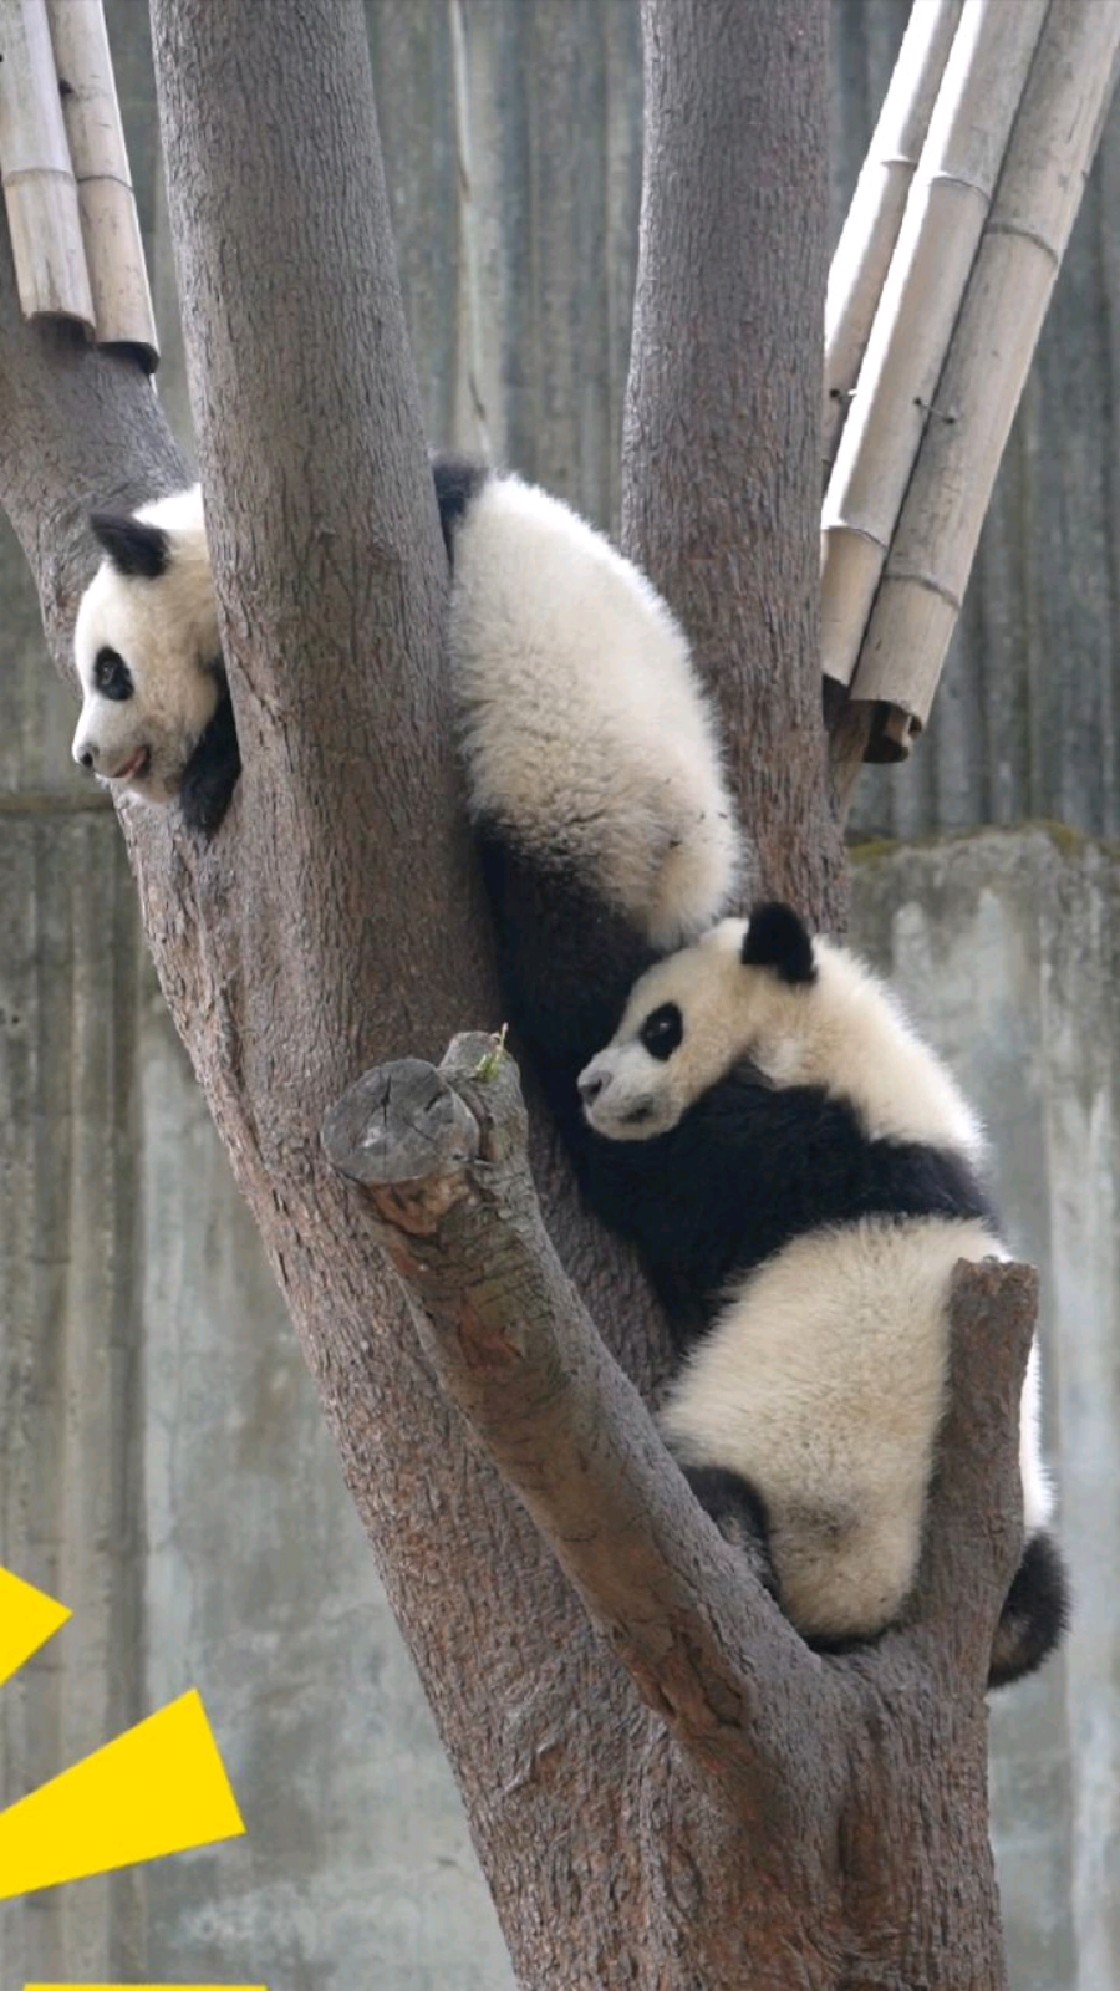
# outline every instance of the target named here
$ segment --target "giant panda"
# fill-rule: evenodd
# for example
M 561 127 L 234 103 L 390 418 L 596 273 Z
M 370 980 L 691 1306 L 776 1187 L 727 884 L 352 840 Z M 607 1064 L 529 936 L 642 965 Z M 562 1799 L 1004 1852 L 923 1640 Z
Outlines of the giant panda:
M 589 1062 L 577 1081 L 592 1139 L 587 1156 L 591 1197 L 603 1218 L 637 1243 L 676 1320 L 681 1359 L 660 1416 L 665 1437 L 701 1502 L 730 1538 L 744 1548 L 798 1630 L 825 1649 L 867 1639 L 899 1619 L 917 1573 L 927 1496 L 948 1384 L 950 1279 L 956 1261 L 1008 1256 L 981 1180 L 985 1152 L 978 1123 L 942 1063 L 913 1032 L 888 990 L 844 948 L 811 935 L 789 906 L 760 906 L 748 921 L 723 920 L 695 944 L 654 965 L 632 990 L 612 1042 Z M 1032 1671 L 1058 1643 L 1067 1615 L 1065 1568 L 1048 1528 L 1053 1503 L 1040 1456 L 1038 1351 L 1032 1351 L 1020 1409 L 1024 1549 L 997 1631 L 989 1684 L 998 1685 Z
M 211 830 L 221 821 L 241 767 L 225 675 L 200 489 L 197 485 L 148 504 L 135 513 L 94 512 L 90 526 L 105 556 L 82 596 L 75 625 L 74 654 L 83 703 L 72 745 L 73 760 L 114 789 L 160 805 L 177 797 L 192 828 Z
M 726 908 L 735 882 L 738 836 L 712 715 L 678 624 L 644 575 L 562 502 L 518 478 L 459 456 L 433 459 L 435 493 L 450 569 L 449 645 L 453 699 L 468 805 L 494 907 L 508 1015 L 532 1055 L 554 1109 L 577 1144 L 583 1131 L 575 1083 L 579 1070 L 612 1033 L 629 987 L 657 955 L 695 937 Z M 160 805 L 177 798 L 191 827 L 212 832 L 227 807 L 241 765 L 221 651 L 200 489 L 196 486 L 127 514 L 94 513 L 91 525 L 105 557 L 82 597 L 75 629 L 75 659 L 84 701 L 72 746 L 74 760 L 113 787 Z

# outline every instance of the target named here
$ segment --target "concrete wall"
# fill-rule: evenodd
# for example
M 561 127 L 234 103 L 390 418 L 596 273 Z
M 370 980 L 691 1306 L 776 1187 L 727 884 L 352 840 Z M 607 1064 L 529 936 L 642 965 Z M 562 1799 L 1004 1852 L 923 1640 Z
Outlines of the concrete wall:
M 879 966 L 894 978 L 918 1020 L 946 1055 L 983 1114 L 994 1147 L 998 1188 L 1013 1248 L 1041 1268 L 1048 1443 L 1057 1468 L 1061 1532 L 1071 1558 L 1075 1601 L 1074 1631 L 1063 1658 L 993 1703 L 994 1816 L 1015 1991 L 1103 1991 L 1120 1983 L 1120 1508 L 1116 1462 L 1120 1400 L 1120 854 L 1060 832 L 987 833 L 864 857 L 856 866 L 856 936 Z
M 381 1596 L 295 1347 L 146 967 L 115 820 L 68 764 L 72 705 L 43 662 L 35 603 L 14 546 L 0 528 L 0 602 L 5 693 L 0 775 L 0 1558 L 73 1605 L 76 1620 L 0 1701 L 0 1793 L 9 1801 L 191 1682 L 203 1690 L 251 1828 L 240 1844 L 0 1910 L 0 1975 L 5 1983 L 68 1978 L 263 1979 L 279 1987 L 500 1991 L 509 1974 L 433 1727 Z M 1069 1658 L 997 1710 L 995 1780 L 1016 1991 L 1098 1991 L 1120 1980 L 1120 1937 L 1106 1876 L 1118 1870 L 1117 1550 L 1113 1461 L 1119 1424 L 1115 1245 L 1118 872 L 1113 854 L 1035 832 L 870 856 L 860 867 L 856 925 L 881 964 L 895 970 L 991 1120 L 1016 1241 L 1047 1275 L 1051 1419 L 1080 1601 Z M 409 0 L 370 11 L 389 170 L 417 352 L 433 436 L 472 441 L 480 406 L 495 449 L 605 519 L 617 510 L 617 450 L 638 195 L 639 72 L 632 0 L 466 0 L 469 125 L 455 126 L 448 10 Z M 1114 827 L 1110 435 L 1115 272 L 1100 195 L 1092 192 L 1047 346 L 1048 385 L 1005 479 L 941 725 L 913 769 L 861 804 L 863 819 L 909 829 L 1046 808 L 1101 831 Z M 166 346 L 160 393 L 186 429 L 143 6 L 110 0 L 110 27 Z M 838 188 L 852 175 L 905 12 L 904 0 L 838 4 Z M 473 165 L 471 201 L 456 205 L 456 162 L 465 137 Z

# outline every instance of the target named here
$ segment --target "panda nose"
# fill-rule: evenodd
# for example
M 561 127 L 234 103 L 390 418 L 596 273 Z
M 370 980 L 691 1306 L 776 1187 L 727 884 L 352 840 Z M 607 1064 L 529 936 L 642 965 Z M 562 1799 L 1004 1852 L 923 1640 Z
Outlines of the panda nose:
M 593 1064 L 581 1073 L 577 1082 L 579 1094 L 584 1105 L 588 1106 L 596 1102 L 603 1094 L 611 1082 L 610 1075 L 601 1068 L 597 1070 Z
M 92 751 L 86 747 L 77 757 L 80 765 L 87 770 L 92 771 L 94 764 L 94 757 Z

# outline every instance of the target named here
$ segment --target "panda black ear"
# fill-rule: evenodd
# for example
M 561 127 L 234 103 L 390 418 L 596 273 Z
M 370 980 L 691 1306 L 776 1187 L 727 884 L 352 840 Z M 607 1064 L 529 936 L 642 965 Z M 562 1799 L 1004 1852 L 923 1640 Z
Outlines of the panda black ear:
M 791 906 L 780 902 L 769 902 L 758 907 L 751 913 L 742 946 L 741 959 L 745 965 L 772 969 L 782 981 L 792 986 L 811 985 L 816 979 L 817 972 L 814 960 L 812 939 L 806 926 Z
M 157 579 L 166 572 L 170 561 L 170 543 L 167 533 L 161 528 L 142 521 L 128 514 L 97 511 L 91 514 L 90 522 L 92 531 L 118 573 L 124 576 Z

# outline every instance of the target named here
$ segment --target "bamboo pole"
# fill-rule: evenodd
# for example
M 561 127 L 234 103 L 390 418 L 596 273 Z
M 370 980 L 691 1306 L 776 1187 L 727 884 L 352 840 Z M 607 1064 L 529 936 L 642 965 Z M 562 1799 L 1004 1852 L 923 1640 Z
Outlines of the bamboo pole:
M 895 524 L 919 445 L 1046 10 L 1047 0 L 965 0 L 955 35 L 828 487 L 822 519 L 822 647 L 824 672 L 842 684 L 850 683 Z
M 21 310 L 26 318 L 63 317 L 93 330 L 94 312 L 85 259 L 76 188 L 60 103 L 45 0 L 0 0 L 0 166 Z
M 110 50 L 101 0 L 46 0 L 67 136 L 78 189 L 78 200 L 98 343 L 133 347 L 150 371 L 158 362 L 158 344 L 141 235 L 116 91 Z
M 854 698 L 891 702 L 891 732 L 902 750 L 926 721 L 964 594 L 984 516 L 1048 304 L 1077 213 L 1120 61 L 1120 0 L 1056 0 L 1044 29 L 986 228 L 867 631 L 853 686 Z
M 892 76 L 830 268 L 825 311 L 825 391 L 823 445 L 826 468 L 832 461 L 850 397 L 856 382 L 953 39 L 964 0 L 915 0 Z

